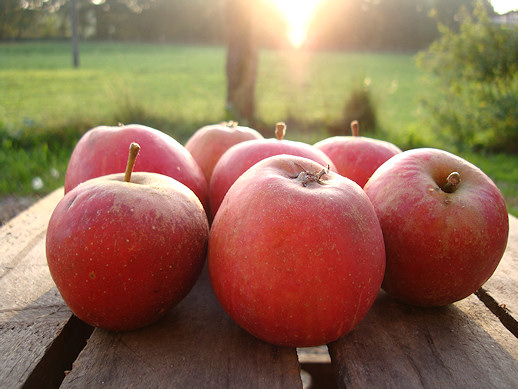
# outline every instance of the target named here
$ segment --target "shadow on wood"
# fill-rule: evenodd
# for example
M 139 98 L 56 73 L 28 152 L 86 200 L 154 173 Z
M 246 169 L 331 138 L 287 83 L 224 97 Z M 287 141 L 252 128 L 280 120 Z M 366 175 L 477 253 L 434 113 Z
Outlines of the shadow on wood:
M 392 388 L 453 387 L 485 387 L 512 388 L 518 386 L 518 340 L 500 324 L 498 319 L 473 295 L 459 302 L 445 307 L 435 308 L 418 308 L 396 302 L 385 293 L 381 291 L 371 310 L 357 328 L 337 341 L 328 345 L 340 388 L 388 387 Z
M 206 267 L 200 278 L 188 296 L 164 318 L 155 324 L 139 330 L 121 333 L 95 330 L 64 382 L 62 388 L 87 387 L 122 387 L 207 388 L 211 387 L 226 388 L 298 388 L 302 386 L 299 371 L 299 365 L 295 349 L 277 347 L 260 341 L 238 327 L 222 309 L 212 291 Z

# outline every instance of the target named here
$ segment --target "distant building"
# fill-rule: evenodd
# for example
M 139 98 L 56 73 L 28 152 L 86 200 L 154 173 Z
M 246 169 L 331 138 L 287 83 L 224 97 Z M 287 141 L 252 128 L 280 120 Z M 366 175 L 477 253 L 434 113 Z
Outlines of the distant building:
M 496 24 L 505 25 L 518 25 L 518 11 L 511 11 L 505 14 L 499 15 L 494 16 L 492 19 Z

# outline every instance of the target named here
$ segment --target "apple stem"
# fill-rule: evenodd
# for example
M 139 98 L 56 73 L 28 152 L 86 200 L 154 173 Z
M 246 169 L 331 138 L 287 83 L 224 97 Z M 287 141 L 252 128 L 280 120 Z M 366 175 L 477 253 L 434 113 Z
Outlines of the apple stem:
M 226 122 L 222 122 L 222 126 L 223 125 L 229 128 L 233 128 L 238 126 L 238 122 L 236 121 L 228 121 Z
M 324 168 L 319 172 L 315 174 L 315 173 L 308 172 L 304 167 L 297 163 L 295 164 L 300 167 L 303 171 L 298 174 L 298 175 L 291 177 L 296 179 L 302 183 L 302 186 L 306 187 L 309 184 L 307 183 L 316 182 L 321 185 L 324 184 L 324 181 L 320 179 L 323 175 L 328 174 L 329 170 L 329 166 L 326 168 Z
M 124 177 L 125 182 L 130 182 L 131 178 L 131 176 L 135 163 L 138 154 L 140 150 L 140 146 L 138 143 L 132 142 L 130 145 L 129 149 L 129 153 L 126 170 L 125 173 L 125 179 Z
M 447 193 L 453 193 L 457 188 L 461 181 L 460 175 L 459 173 L 454 171 L 447 177 L 447 182 L 442 188 L 441 186 L 441 190 Z
M 286 124 L 283 122 L 278 122 L 277 124 L 276 122 L 275 135 L 277 140 L 283 140 L 284 137 L 286 132 Z
M 359 136 L 359 122 L 357 120 L 353 120 L 351 123 L 351 128 L 352 136 L 356 136 L 355 137 Z

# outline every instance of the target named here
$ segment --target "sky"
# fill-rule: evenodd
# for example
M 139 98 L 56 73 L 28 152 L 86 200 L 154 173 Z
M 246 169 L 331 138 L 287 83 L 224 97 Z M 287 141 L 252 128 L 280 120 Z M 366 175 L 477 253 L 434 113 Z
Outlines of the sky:
M 495 12 L 500 13 L 505 13 L 514 10 L 518 10 L 518 0 L 491 0 L 491 4 L 492 4 L 495 11 Z

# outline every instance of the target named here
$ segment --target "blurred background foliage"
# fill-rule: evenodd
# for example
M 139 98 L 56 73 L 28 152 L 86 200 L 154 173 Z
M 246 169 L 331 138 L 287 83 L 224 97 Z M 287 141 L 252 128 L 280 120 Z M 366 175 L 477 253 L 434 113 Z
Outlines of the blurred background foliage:
M 495 12 L 488 0 L 321 0 L 316 9 L 304 49 L 315 52 L 333 51 L 391 53 L 417 53 L 417 64 L 427 79 L 422 80 L 427 97 L 420 98 L 420 118 L 437 138 L 446 140 L 460 150 L 518 153 L 518 25 L 495 23 Z M 78 0 L 79 34 L 82 42 L 138 42 L 223 46 L 226 41 L 227 26 L 233 21 L 226 19 L 226 0 Z M 65 40 L 71 37 L 71 0 L 1 0 L 0 5 L 0 41 Z M 343 98 L 343 119 L 326 119 L 326 126 L 332 135 L 343 130 L 353 118 L 361 121 L 363 131 L 375 135 L 381 129 L 379 91 L 372 90 L 360 75 Z M 249 1 L 255 15 L 253 29 L 260 48 L 284 50 L 289 47 L 286 19 L 270 0 Z M 134 119 L 147 114 L 134 96 L 129 96 L 124 110 Z M 398 141 L 413 148 L 427 141 L 416 131 L 408 131 Z M 295 111 L 289 115 L 300 124 L 304 121 Z M 6 67 L 10 58 L 3 58 Z
M 454 30 L 458 29 L 460 9 L 472 12 L 477 0 L 322 0 L 317 7 L 306 47 L 314 49 L 383 50 L 398 50 L 413 51 L 425 48 L 439 36 L 437 22 Z M 80 39 L 175 43 L 223 44 L 226 39 L 226 24 L 232 22 L 225 20 L 225 0 L 77 0 Z M 39 39 L 65 38 L 71 36 L 70 13 L 71 0 L 1 0 L 0 5 L 0 40 Z M 264 47 L 285 47 L 289 45 L 286 36 L 287 23 L 278 8 L 269 0 L 255 0 L 249 2 L 254 11 L 256 22 L 254 26 L 260 45 Z M 488 1 L 484 0 L 483 4 L 488 13 L 493 11 Z
M 462 21 L 458 32 L 445 25 L 439 25 L 441 37 L 418 55 L 418 63 L 423 70 L 430 74 L 430 87 L 438 90 L 440 97 L 426 101 L 426 107 L 430 118 L 430 122 L 436 133 L 453 139 L 458 148 L 470 147 L 475 150 L 501 151 L 518 154 L 518 25 L 500 25 L 493 22 L 483 7 L 478 6 L 472 14 L 465 11 L 461 13 Z

